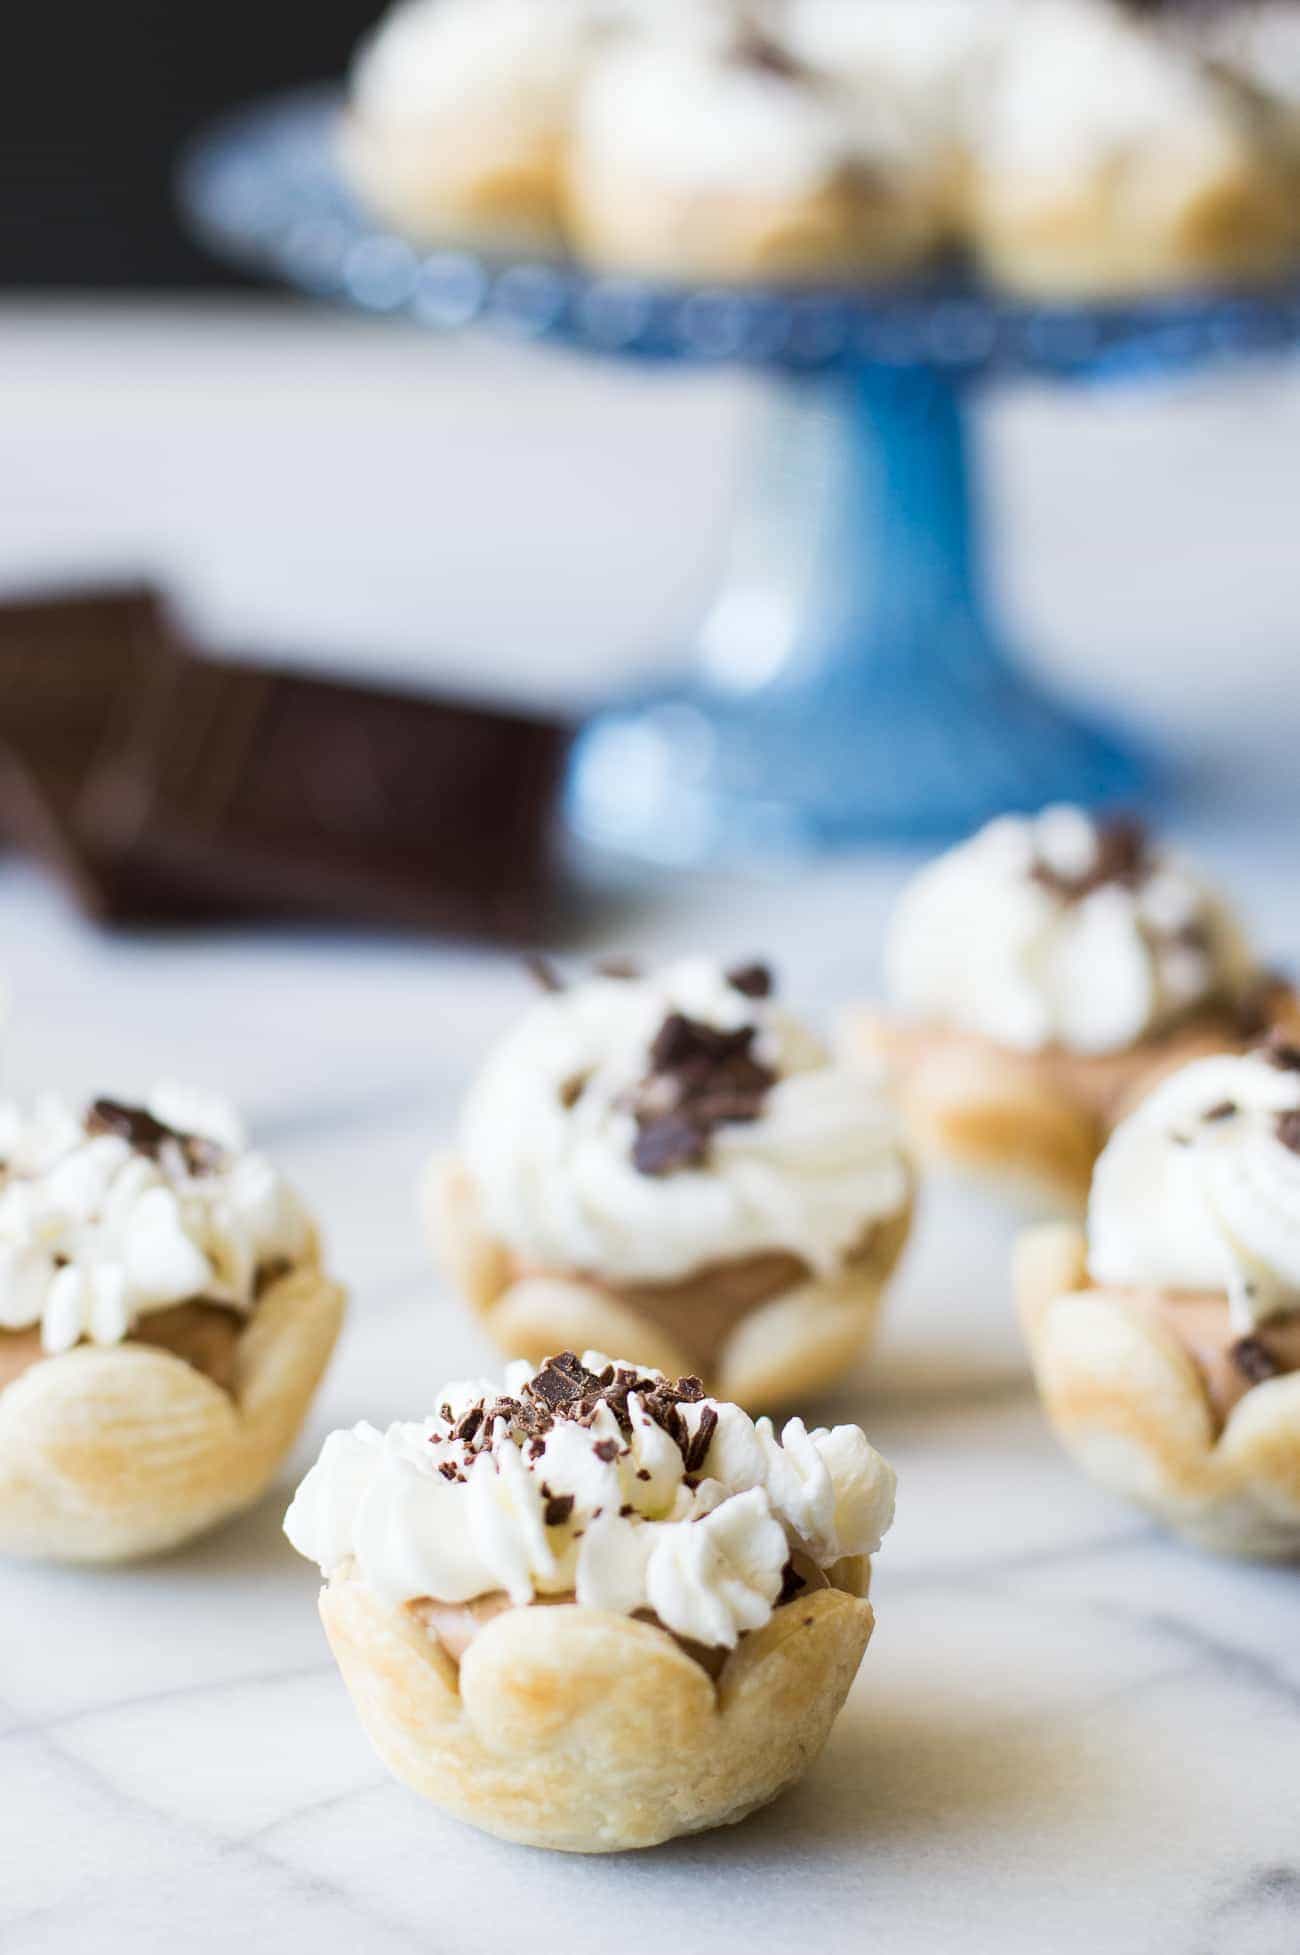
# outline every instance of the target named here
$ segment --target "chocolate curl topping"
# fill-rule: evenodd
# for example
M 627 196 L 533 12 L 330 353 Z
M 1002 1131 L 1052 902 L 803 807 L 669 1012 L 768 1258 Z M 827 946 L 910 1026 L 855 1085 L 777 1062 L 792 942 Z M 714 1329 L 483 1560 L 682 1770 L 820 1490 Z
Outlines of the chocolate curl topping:
M 764 999 L 772 995 L 776 983 L 771 967 L 760 961 L 754 961 L 742 966 L 734 967 L 726 972 L 726 980 L 731 988 L 752 999 Z
M 646 1415 L 671 1437 L 682 1453 L 684 1473 L 697 1473 L 705 1463 L 718 1415 L 712 1406 L 705 1405 L 693 1434 L 679 1408 L 704 1399 L 703 1383 L 693 1375 L 673 1382 L 639 1373 L 632 1367 L 610 1365 L 598 1374 L 587 1369 L 572 1351 L 547 1359 L 517 1398 L 504 1395 L 492 1403 L 472 1406 L 454 1427 L 452 1436 L 463 1446 L 466 1465 L 479 1454 L 491 1450 L 497 1421 L 504 1421 L 512 1438 L 525 1445 L 534 1459 L 540 1454 L 546 1434 L 565 1421 L 591 1428 L 603 1406 L 610 1411 L 625 1441 L 633 1428 L 628 1398 L 637 1392 Z M 618 1455 L 618 1444 L 607 1438 L 597 1442 L 600 1458 L 610 1461 Z
M 560 994 L 566 989 L 564 980 L 551 960 L 541 953 L 529 953 L 523 960 L 525 969 L 541 991 L 548 994 Z
M 750 1122 L 761 1115 L 766 1094 L 776 1082 L 776 1074 L 751 1055 L 756 1032 L 752 1025 L 726 1032 L 676 1011 L 666 1018 L 650 1049 L 650 1072 L 638 1090 L 633 1105 L 638 1130 L 633 1148 L 633 1165 L 647 1175 L 664 1175 L 681 1167 L 698 1165 L 706 1158 L 713 1133 L 723 1124 Z
M 223 1150 L 209 1138 L 182 1132 L 157 1119 L 144 1108 L 101 1098 L 93 1102 L 85 1118 L 84 1125 L 88 1137 L 111 1135 L 123 1140 L 136 1152 L 156 1161 L 166 1146 L 173 1145 L 179 1150 L 189 1171 L 195 1174 L 213 1171 L 223 1159 Z
M 1033 880 L 1070 902 L 1077 902 L 1108 884 L 1132 888 L 1142 881 L 1151 866 L 1149 840 L 1144 826 L 1133 817 L 1115 817 L 1097 829 L 1097 845 L 1093 861 L 1078 876 L 1064 873 L 1042 860 L 1035 860 L 1030 872 Z
M 805 82 L 812 79 L 812 71 L 764 23 L 759 8 L 743 11 L 736 23 L 729 52 L 731 60 L 738 65 L 790 82 Z
M 1280 1373 L 1282 1367 L 1259 1337 L 1251 1335 L 1237 1340 L 1230 1349 L 1230 1357 L 1238 1372 L 1252 1385 L 1264 1382 Z

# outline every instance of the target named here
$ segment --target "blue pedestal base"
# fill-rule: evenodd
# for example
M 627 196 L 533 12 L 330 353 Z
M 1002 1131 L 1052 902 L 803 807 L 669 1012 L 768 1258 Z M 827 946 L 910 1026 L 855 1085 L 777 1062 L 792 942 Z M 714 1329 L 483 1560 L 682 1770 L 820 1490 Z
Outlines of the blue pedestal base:
M 979 571 L 960 386 L 927 371 L 870 369 L 820 380 L 779 382 L 772 425 L 754 473 L 754 494 L 740 516 L 724 585 L 701 634 L 699 677 L 680 691 L 623 704 L 598 715 L 578 737 L 567 802 L 573 826 L 588 841 L 660 862 L 685 863 L 960 832 L 1001 811 L 1065 798 L 1089 804 L 1128 802 L 1150 785 L 1149 769 L 1130 746 L 1054 701 L 1018 669 L 989 619 Z

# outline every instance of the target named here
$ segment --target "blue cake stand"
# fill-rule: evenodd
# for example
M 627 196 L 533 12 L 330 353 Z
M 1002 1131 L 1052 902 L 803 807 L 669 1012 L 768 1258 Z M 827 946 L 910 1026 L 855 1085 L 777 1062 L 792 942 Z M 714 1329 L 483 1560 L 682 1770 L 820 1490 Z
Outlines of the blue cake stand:
M 1064 798 L 1097 805 L 1132 802 L 1152 790 L 1157 771 L 1133 743 L 1052 695 L 1019 667 L 988 601 L 971 483 L 966 397 L 988 377 L 1027 374 L 1097 382 L 1288 348 L 1300 335 L 1300 285 L 1069 308 L 1014 303 L 956 275 L 874 292 L 671 288 L 549 261 L 507 261 L 463 248 L 422 251 L 379 229 L 350 198 L 335 165 L 336 90 L 286 96 L 235 114 L 199 139 L 181 167 L 181 198 L 195 229 L 216 253 L 324 298 L 446 329 L 484 325 L 523 339 L 639 359 L 759 367 L 770 377 L 770 426 L 735 527 L 727 570 L 701 633 L 693 681 L 622 701 L 597 714 L 578 734 L 567 791 L 570 820 L 584 838 L 655 861 L 685 863 L 965 830 L 994 813 Z

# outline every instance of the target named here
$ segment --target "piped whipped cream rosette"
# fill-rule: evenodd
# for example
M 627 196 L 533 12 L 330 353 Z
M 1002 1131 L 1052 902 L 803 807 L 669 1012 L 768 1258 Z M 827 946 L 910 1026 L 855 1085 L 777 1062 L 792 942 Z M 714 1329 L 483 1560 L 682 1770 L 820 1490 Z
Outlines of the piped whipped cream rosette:
M 912 1179 L 887 1098 L 829 1060 L 820 1044 L 775 1002 L 765 966 L 726 970 L 710 960 L 690 958 L 654 974 L 599 975 L 544 996 L 489 1056 L 466 1098 L 457 1157 L 434 1162 L 427 1186 L 428 1219 L 438 1252 L 503 1349 L 537 1359 L 556 1346 L 621 1345 L 670 1372 L 695 1372 L 747 1404 L 795 1395 L 838 1376 L 870 1335 L 884 1284 L 903 1246 L 910 1221 Z
M 401 0 L 362 43 L 354 63 L 349 104 L 341 134 L 341 159 L 351 182 L 377 215 L 422 243 L 458 239 L 528 250 L 558 242 L 562 163 L 573 100 L 594 40 L 608 23 L 608 10 L 576 0 Z
M 116 1559 L 169 1545 L 256 1498 L 292 1438 L 332 1346 L 341 1310 L 341 1293 L 321 1273 L 315 1232 L 296 1195 L 264 1156 L 248 1148 L 238 1117 L 223 1102 L 165 1085 L 139 1105 L 101 1097 L 81 1112 L 50 1096 L 30 1109 L 0 1104 L 0 1549 L 62 1558 Z
M 594 63 L 577 95 L 566 169 L 565 223 L 570 240 L 582 255 L 604 268 L 662 278 L 756 281 L 856 280 L 909 270 L 931 250 L 940 232 L 927 148 L 903 104 L 885 93 L 866 102 L 835 75 L 805 63 L 784 35 L 780 10 L 710 7 L 695 9 L 695 32 L 686 32 L 680 6 L 655 19 L 655 32 L 621 40 Z
M 1277 1040 L 1257 1052 L 1198 1058 L 1164 1080 L 1118 1126 L 1096 1164 L 1085 1234 L 1071 1228 L 1032 1235 L 1022 1246 L 1019 1287 L 1035 1369 L 1053 1424 L 1094 1475 L 1205 1544 L 1234 1551 L 1282 1555 L 1300 1550 L 1300 1050 Z
M 890 924 L 886 948 L 887 1008 L 856 1009 L 845 1030 L 852 1052 L 890 1065 L 899 1081 L 910 1128 L 926 1153 L 1029 1185 L 1055 1202 L 1079 1207 L 1105 1133 L 1135 1097 L 1163 1072 L 1200 1053 L 1240 1046 L 1269 1026 L 1295 1024 L 1296 1002 L 1287 985 L 1262 973 L 1226 901 L 1193 867 L 1158 845 L 1132 820 L 1102 820 L 1063 805 L 1031 817 L 1005 816 L 924 868 L 904 891 Z
M 1032 293 L 1078 297 L 1278 275 L 1295 251 L 1295 155 L 1279 104 L 1160 26 L 1102 0 L 1037 0 L 1019 13 L 973 123 L 968 216 L 974 249 L 999 280 Z
M 697 1378 L 675 1380 L 589 1352 L 509 1367 L 503 1390 L 481 1380 L 447 1388 L 427 1421 L 333 1433 L 296 1496 L 284 1524 L 291 1541 L 328 1579 L 320 1604 L 330 1642 L 373 1744 L 399 1777 L 449 1810 L 507 1838 L 582 1852 L 640 1846 L 742 1817 L 799 1776 L 822 1745 L 871 1635 L 867 1563 L 893 1519 L 895 1475 L 854 1426 L 810 1431 L 796 1418 L 781 1430 L 705 1393 Z

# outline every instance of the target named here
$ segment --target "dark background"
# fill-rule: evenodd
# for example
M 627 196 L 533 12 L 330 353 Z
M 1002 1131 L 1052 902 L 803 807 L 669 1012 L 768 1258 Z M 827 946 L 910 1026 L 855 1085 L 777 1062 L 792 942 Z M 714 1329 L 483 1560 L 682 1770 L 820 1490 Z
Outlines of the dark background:
M 180 144 L 215 112 L 269 90 L 341 75 L 356 37 L 383 10 L 380 0 L 0 0 L 0 286 L 178 286 L 238 282 L 187 242 L 173 206 L 170 175 Z

